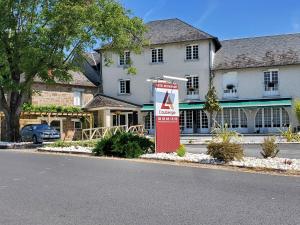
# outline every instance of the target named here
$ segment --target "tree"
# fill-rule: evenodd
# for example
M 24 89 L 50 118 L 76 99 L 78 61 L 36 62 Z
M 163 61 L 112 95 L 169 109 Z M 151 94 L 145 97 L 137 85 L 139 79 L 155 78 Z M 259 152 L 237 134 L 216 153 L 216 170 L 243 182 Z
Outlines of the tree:
M 210 127 L 212 127 L 212 122 L 213 122 L 212 118 L 213 112 L 220 111 L 221 109 L 216 92 L 215 87 L 212 85 L 211 85 L 205 98 L 204 110 L 208 112 L 209 113 L 210 121 Z
M 21 110 L 23 104 L 31 93 L 31 86 L 35 78 L 47 83 L 54 83 L 58 81 L 69 82 L 72 78 L 67 71 L 80 69 L 72 61 L 75 55 L 80 55 L 88 48 L 92 48 L 99 40 L 103 43 L 111 43 L 110 47 L 113 51 L 122 52 L 127 49 L 135 52 L 139 52 L 143 43 L 143 35 L 145 31 L 145 27 L 141 19 L 132 16 L 130 11 L 123 8 L 117 0 L 4 0 L 0 0 L 0 80 L 0 108 L 5 114 L 6 139 L 10 141 L 19 141 L 19 121 Z

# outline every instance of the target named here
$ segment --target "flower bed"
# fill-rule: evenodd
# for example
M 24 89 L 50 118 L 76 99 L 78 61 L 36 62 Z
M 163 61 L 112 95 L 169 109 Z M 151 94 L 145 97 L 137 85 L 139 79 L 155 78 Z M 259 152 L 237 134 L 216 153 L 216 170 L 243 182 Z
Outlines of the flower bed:
M 250 168 L 264 168 L 268 169 L 287 170 L 291 170 L 300 171 L 300 159 L 296 159 L 274 158 L 263 159 L 252 157 L 244 157 L 243 160 L 237 161 L 232 161 L 226 164 L 226 165 L 236 166 Z M 173 161 L 177 161 L 190 162 L 204 164 L 225 164 L 224 162 L 217 160 L 206 154 L 199 154 L 187 153 L 184 157 L 180 157 L 175 153 L 158 153 L 156 154 L 146 154 L 141 156 L 140 158 L 147 159 L 162 160 Z
M 49 146 L 47 147 L 39 148 L 38 151 L 50 152 L 63 153 L 83 154 L 92 154 L 92 148 L 88 147 L 77 146 L 61 147 L 49 147 Z

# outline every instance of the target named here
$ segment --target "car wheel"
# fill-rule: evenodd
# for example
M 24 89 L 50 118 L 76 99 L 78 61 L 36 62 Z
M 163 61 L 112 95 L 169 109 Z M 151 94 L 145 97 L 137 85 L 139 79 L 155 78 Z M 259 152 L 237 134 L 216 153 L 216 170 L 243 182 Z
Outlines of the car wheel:
M 35 134 L 32 139 L 32 140 L 34 144 L 38 144 L 37 136 Z

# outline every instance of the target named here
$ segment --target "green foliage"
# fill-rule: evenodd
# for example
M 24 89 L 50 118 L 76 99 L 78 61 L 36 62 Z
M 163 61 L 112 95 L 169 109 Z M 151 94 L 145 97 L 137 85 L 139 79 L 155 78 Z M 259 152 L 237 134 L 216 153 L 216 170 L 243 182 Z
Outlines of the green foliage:
M 109 137 L 107 137 L 99 141 L 96 146 L 93 150 L 93 153 L 98 156 L 104 156 L 102 155 L 111 156 L 126 158 L 136 158 L 143 154 L 150 152 L 154 152 L 154 143 L 150 140 L 147 138 L 130 133 L 121 132 L 116 134 Z
M 294 104 L 294 108 L 299 124 L 300 122 L 300 100 L 296 100 Z
M 240 144 L 227 142 L 210 142 L 207 147 L 207 154 L 221 161 L 227 162 L 226 163 L 236 159 L 236 160 L 240 160 L 243 158 L 244 154 L 242 146 Z
M 57 1 L 51 0 L 46 1 L 42 0 L 36 0 L 16 1 L 9 0 L 5 1 L 0 1 L 0 75 L 0 105 L 7 118 L 12 121 L 7 122 L 7 134 L 11 141 L 18 141 L 19 124 L 18 120 L 13 117 L 8 117 L 9 113 L 20 115 L 23 103 L 27 102 L 28 98 L 32 92 L 31 87 L 35 79 L 47 83 L 65 82 L 66 83 L 71 81 L 72 77 L 69 72 L 71 70 L 76 71 L 80 70 L 82 63 L 77 57 L 82 55 L 88 49 L 92 49 L 100 46 L 93 46 L 99 43 L 106 44 L 111 43 L 106 47 L 115 52 L 123 52 L 127 50 L 139 53 L 144 43 L 144 35 L 146 28 L 141 19 L 133 16 L 129 10 L 126 10 L 118 0 L 78 0 L 74 1 L 70 0 L 61 0 Z
M 278 144 L 277 145 L 275 137 L 267 137 L 269 138 L 265 138 L 263 143 L 261 145 L 262 149 L 261 154 L 264 158 L 269 158 L 269 157 L 273 158 L 276 157 L 280 150 Z
M 281 136 L 286 139 L 287 142 L 296 142 L 300 141 L 300 135 L 296 133 L 295 134 L 292 130 L 292 128 L 290 125 L 287 130 L 280 130 L 281 132 Z
M 212 113 L 216 111 L 220 111 L 221 108 L 218 99 L 217 94 L 215 88 L 216 87 L 211 87 L 208 91 L 207 96 L 206 94 L 205 99 L 204 110 L 210 113 Z
M 176 152 L 179 157 L 184 157 L 186 153 L 186 149 L 184 145 L 182 144 L 180 144 L 180 146 L 177 150 Z
M 65 113 L 77 113 L 82 112 L 82 109 L 80 107 L 68 106 L 63 106 L 49 105 L 45 105 L 39 106 L 33 105 L 26 103 L 24 103 L 22 107 L 22 111 L 25 112 L 48 112 Z
M 57 141 L 48 145 L 48 146 L 53 147 L 69 147 L 74 146 L 89 147 L 94 148 L 96 146 L 97 142 L 96 140 L 80 141 L 70 141 L 68 142 L 60 140 L 58 141 Z
M 228 125 L 226 123 L 224 126 L 220 126 L 212 131 L 213 136 L 213 141 L 220 142 L 231 142 L 233 140 L 239 140 L 237 139 L 241 138 L 241 134 L 237 133 L 239 132 L 233 131 L 228 129 Z

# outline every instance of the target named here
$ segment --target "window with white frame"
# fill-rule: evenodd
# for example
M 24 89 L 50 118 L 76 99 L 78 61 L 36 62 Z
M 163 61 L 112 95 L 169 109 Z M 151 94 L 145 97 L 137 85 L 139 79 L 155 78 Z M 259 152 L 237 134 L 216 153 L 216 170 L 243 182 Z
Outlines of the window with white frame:
M 151 49 L 151 52 L 152 56 L 151 54 L 152 59 L 152 63 L 162 63 L 164 61 L 163 58 L 163 50 L 162 48 L 159 48 L 155 49 Z
M 186 47 L 186 60 L 194 60 L 199 59 L 199 46 L 197 45 L 189 45 L 187 46 Z
M 198 129 L 202 128 L 203 129 L 207 129 L 208 127 L 208 118 L 206 114 L 203 110 L 197 110 L 196 113 L 196 125 Z
M 75 130 L 79 130 L 82 129 L 82 122 L 80 120 L 76 121 L 78 120 L 72 122 L 74 122 L 74 128 Z
M 80 90 L 74 90 L 73 95 L 73 102 L 74 106 L 82 106 L 83 101 L 82 100 L 82 91 Z
M 278 92 L 279 85 L 278 78 L 278 70 L 269 70 L 264 72 L 264 84 L 265 92 L 274 92 L 274 93 Z
M 290 123 L 289 116 L 286 110 L 283 108 L 277 107 L 279 108 L 265 108 L 259 109 L 256 115 L 255 120 L 255 127 L 258 128 L 264 128 L 262 127 L 268 128 L 272 128 L 272 127 L 276 128 L 285 127 L 289 127 Z
M 247 128 L 247 118 L 246 114 L 243 109 L 223 109 L 223 110 L 218 112 L 216 116 L 216 118 L 217 126 L 224 127 L 225 125 L 226 124 L 228 128 L 231 128 L 235 129 L 240 128 Z
M 128 94 L 132 93 L 130 91 L 130 80 L 119 80 L 119 94 Z
M 120 54 L 119 59 L 119 65 L 129 65 L 130 63 L 130 52 L 128 51 L 126 51 L 122 54 Z
M 187 80 L 188 80 L 186 84 L 187 90 L 187 95 L 198 95 L 199 93 L 199 77 L 195 75 L 191 75 L 193 76 L 186 76 Z

